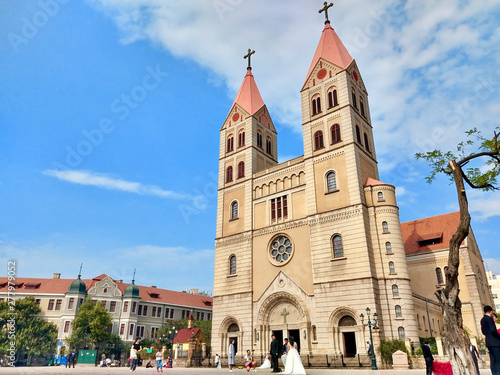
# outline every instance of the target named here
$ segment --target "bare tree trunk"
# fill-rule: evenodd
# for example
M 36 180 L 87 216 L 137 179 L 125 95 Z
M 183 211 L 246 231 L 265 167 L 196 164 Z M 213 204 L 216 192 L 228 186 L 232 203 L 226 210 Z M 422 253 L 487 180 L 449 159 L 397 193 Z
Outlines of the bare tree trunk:
M 470 221 L 467 198 L 464 185 L 462 168 L 452 159 L 450 166 L 452 170 L 457 192 L 460 210 L 460 223 L 450 241 L 449 247 L 448 268 L 445 272 L 446 278 L 446 287 L 437 291 L 436 295 L 441 305 L 443 313 L 443 323 L 445 330 L 445 336 L 443 340 L 445 350 L 450 359 L 454 375 L 475 375 L 475 367 L 470 350 L 470 341 L 463 328 L 463 320 L 461 310 L 461 303 L 459 295 L 458 271 L 460 260 L 460 246 L 469 233 Z

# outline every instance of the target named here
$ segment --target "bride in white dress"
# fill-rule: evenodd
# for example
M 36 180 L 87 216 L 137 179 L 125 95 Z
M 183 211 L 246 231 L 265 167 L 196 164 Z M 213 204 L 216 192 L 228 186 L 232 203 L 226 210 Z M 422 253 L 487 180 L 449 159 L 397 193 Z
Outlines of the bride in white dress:
M 271 363 L 269 359 L 269 355 L 267 355 L 263 364 L 259 367 L 258 368 L 260 369 L 271 368 Z
M 300 358 L 297 348 L 297 346 L 292 337 L 290 337 L 289 349 L 286 361 L 285 369 L 283 374 L 302 375 L 306 375 L 306 373 Z

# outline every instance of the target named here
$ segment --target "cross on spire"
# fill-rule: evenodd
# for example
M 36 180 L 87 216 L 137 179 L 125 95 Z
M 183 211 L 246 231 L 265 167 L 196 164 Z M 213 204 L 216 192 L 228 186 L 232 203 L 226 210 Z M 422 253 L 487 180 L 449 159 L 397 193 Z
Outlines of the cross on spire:
M 332 7 L 333 5 L 333 3 L 328 4 L 325 0 L 324 5 L 324 7 L 318 11 L 318 13 L 322 13 L 324 10 L 325 14 L 325 24 L 330 22 L 328 18 L 328 8 Z
M 134 284 L 135 280 L 135 276 L 136 270 L 134 267 L 133 279 L 132 280 L 132 284 Z
M 286 311 L 286 308 L 284 308 L 282 313 L 280 314 L 282 315 L 284 319 L 284 323 L 286 323 L 286 316 L 290 314 Z
M 248 57 L 248 68 L 251 69 L 251 55 L 255 53 L 255 50 L 248 49 L 248 53 L 244 56 L 244 59 L 247 59 Z
M 79 279 L 81 276 L 81 272 L 83 264 L 82 262 L 81 264 L 78 277 Z

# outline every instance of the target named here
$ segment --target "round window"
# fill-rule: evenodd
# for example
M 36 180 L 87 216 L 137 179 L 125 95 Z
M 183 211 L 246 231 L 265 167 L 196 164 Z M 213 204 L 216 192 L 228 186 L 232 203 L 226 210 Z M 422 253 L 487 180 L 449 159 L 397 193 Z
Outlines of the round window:
M 291 240 L 287 236 L 283 235 L 279 235 L 273 239 L 270 244 L 269 255 L 273 262 L 277 265 L 284 265 L 290 260 L 293 255 L 293 245 Z

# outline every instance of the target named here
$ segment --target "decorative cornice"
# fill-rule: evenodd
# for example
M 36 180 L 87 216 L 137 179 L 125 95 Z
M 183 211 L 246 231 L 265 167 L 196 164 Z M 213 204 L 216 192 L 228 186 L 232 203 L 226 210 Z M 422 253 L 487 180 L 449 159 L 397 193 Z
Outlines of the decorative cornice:
M 267 184 L 271 182 L 275 182 L 275 177 L 276 179 L 277 175 L 285 173 L 285 174 L 289 173 L 293 171 L 300 170 L 299 173 L 304 171 L 304 164 L 305 163 L 301 162 L 288 167 L 287 167 L 283 169 L 277 170 L 263 176 L 253 179 L 253 189 L 259 185 L 263 183 Z M 289 177 L 291 176 L 287 176 L 285 177 Z
M 338 157 L 345 154 L 344 150 L 342 150 L 335 152 L 331 152 L 325 155 L 318 158 L 314 158 L 313 162 L 314 164 L 330 159 Z
M 216 248 L 219 246 L 224 246 L 231 245 L 236 243 L 240 243 L 244 242 L 251 243 L 253 237 L 251 232 L 246 232 L 227 237 L 217 238 L 215 241 Z

